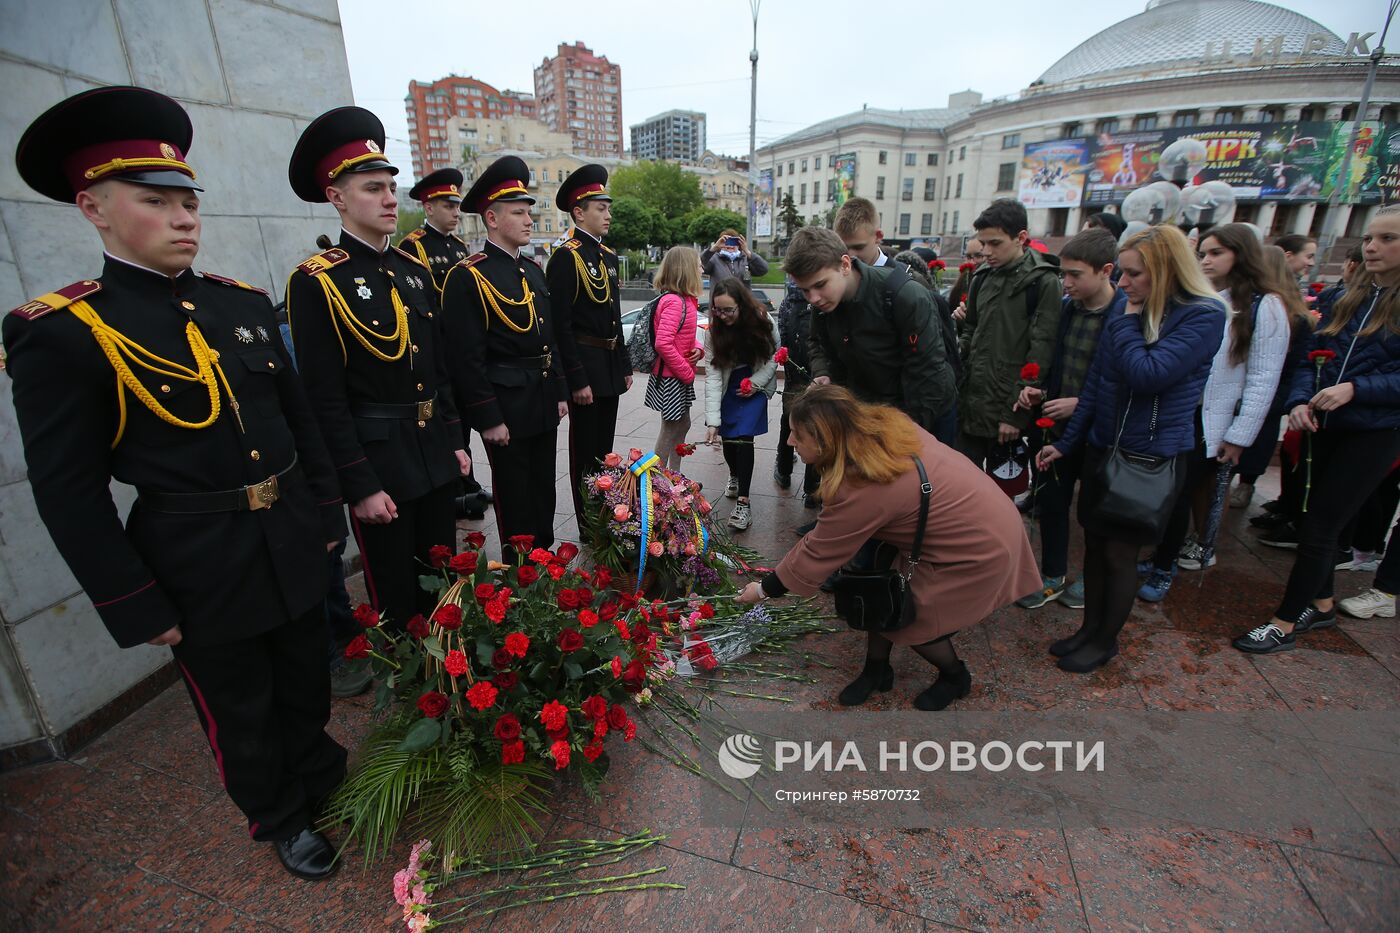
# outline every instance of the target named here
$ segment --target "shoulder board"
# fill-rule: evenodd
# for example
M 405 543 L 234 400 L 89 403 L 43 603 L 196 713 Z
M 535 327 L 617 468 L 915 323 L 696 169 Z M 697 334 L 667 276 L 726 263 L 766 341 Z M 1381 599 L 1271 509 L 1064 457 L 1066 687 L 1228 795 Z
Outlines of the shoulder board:
M 419 228 L 412 231 L 403 238 L 400 245 L 415 242 L 424 236 L 426 232 L 423 228 Z
M 311 276 L 315 276 L 346 261 L 350 258 L 347 252 L 339 248 L 332 248 L 308 258 L 297 266 L 297 270 Z
M 29 321 L 36 320 L 50 313 L 65 308 L 74 302 L 85 298 L 101 290 L 101 284 L 94 280 L 82 280 L 50 293 L 41 296 L 14 309 L 10 313 Z
M 393 247 L 394 251 L 414 264 L 426 269 L 428 268 L 417 256 L 397 247 Z
M 571 238 L 562 244 L 560 248 L 570 250 L 576 250 L 581 246 L 581 242 L 576 238 Z
M 464 247 L 468 246 L 467 245 L 466 241 L 456 234 L 452 233 L 453 234 L 449 234 L 450 238 L 456 241 Z
M 599 243 L 600 247 L 602 251 L 608 254 L 612 255 L 616 255 L 616 252 L 605 244 Z
M 238 280 L 207 272 L 200 272 L 199 275 L 204 279 L 224 285 L 244 289 L 264 295 L 269 294 L 266 290 L 248 283 Z
M 457 263 L 464 268 L 469 268 L 485 259 L 487 255 L 483 252 L 476 252 Z
M 538 261 L 533 257 L 521 255 L 519 258 L 533 265 L 537 268 L 540 268 Z

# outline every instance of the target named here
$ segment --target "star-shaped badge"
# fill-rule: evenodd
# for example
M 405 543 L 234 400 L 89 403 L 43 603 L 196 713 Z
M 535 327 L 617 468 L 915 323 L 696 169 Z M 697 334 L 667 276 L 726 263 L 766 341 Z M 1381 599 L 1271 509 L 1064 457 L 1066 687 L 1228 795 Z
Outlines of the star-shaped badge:
M 363 300 L 369 300 L 372 296 L 372 292 L 365 282 L 365 278 L 357 277 L 353 280 L 357 285 L 357 295 Z
M 243 326 L 239 326 L 234 329 L 234 334 L 237 340 L 246 344 L 252 343 L 253 339 L 253 333 L 247 328 Z

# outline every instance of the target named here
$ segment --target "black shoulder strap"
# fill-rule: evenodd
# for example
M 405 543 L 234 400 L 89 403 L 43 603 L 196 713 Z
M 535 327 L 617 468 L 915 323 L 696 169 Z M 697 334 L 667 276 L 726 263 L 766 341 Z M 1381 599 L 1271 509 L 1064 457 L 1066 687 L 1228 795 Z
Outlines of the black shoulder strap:
M 969 312 L 974 306 L 976 296 L 985 277 L 988 273 L 979 274 L 973 273 L 964 302 Z
M 902 268 L 900 264 L 892 261 L 888 267 L 891 271 L 885 278 L 883 288 L 883 299 L 886 310 L 892 313 L 895 297 L 902 287 L 911 280 L 911 276 Z
M 911 576 L 920 559 L 925 534 L 932 487 L 921 459 L 915 455 L 914 460 L 921 481 L 920 494 L 920 511 L 909 559 L 909 572 Z

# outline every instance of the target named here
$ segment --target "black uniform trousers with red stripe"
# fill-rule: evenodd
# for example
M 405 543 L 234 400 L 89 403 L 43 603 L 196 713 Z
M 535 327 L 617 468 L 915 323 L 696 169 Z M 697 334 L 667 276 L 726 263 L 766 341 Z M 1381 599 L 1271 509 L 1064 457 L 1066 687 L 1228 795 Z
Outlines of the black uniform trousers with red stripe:
M 387 613 L 386 626 L 400 632 L 414 614 L 431 615 L 437 597 L 419 586 L 419 575 L 429 573 L 429 549 L 437 544 L 456 549 L 456 528 L 453 503 L 460 490 L 455 482 L 437 488 L 422 496 L 402 502 L 395 501 L 398 517 L 386 524 L 372 524 L 359 521 L 352 516 L 352 527 L 362 554 L 366 587 L 371 603 L 376 610 Z

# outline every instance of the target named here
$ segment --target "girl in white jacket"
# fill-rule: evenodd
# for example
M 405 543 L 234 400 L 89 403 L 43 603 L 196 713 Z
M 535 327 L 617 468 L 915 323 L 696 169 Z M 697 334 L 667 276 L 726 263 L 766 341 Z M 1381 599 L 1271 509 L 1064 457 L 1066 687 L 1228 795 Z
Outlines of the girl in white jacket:
M 754 437 L 767 433 L 767 401 L 775 392 L 778 367 L 774 356 L 781 340 L 776 319 L 770 318 L 739 278 L 729 278 L 716 283 L 711 296 L 709 328 L 705 337 L 706 374 L 705 397 L 707 444 L 722 439 L 724 456 L 731 473 L 724 495 L 738 500 L 728 522 L 735 530 L 746 530 L 751 524 L 749 494 L 754 465 Z

